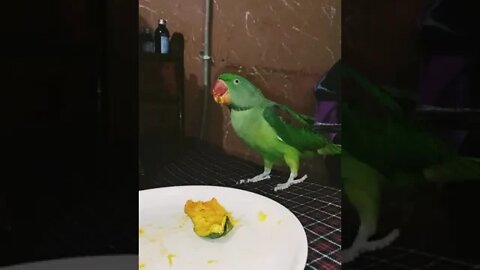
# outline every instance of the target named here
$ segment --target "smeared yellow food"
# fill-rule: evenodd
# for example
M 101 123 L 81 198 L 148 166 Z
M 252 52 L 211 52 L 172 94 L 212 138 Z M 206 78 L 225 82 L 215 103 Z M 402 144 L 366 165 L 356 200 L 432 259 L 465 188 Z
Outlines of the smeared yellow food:
M 216 263 L 219 261 L 217 260 L 208 260 L 207 263 L 210 264 Z
M 139 270 L 143 270 L 145 268 L 145 264 L 143 263 L 141 264 L 139 264 Z
M 183 215 L 179 223 L 178 228 L 182 229 L 185 225 L 188 220 L 188 217 L 184 216 Z
M 194 226 L 194 231 L 199 237 L 218 238 L 224 236 L 233 228 L 236 222 L 232 217 L 230 213 L 225 210 L 223 206 L 219 204 L 215 197 L 208 201 L 196 201 L 188 200 L 184 207 L 184 211 L 190 218 Z
M 283 221 L 282 220 L 278 220 L 277 223 L 277 224 L 281 224 Z
M 168 262 L 169 266 L 172 266 L 173 262 L 173 259 L 177 256 L 174 254 L 168 254 L 167 257 Z
M 261 222 L 265 221 L 267 219 L 267 215 L 263 212 L 261 210 L 258 214 L 258 220 Z
M 139 236 L 142 236 L 144 233 L 144 229 L 143 228 L 139 228 Z

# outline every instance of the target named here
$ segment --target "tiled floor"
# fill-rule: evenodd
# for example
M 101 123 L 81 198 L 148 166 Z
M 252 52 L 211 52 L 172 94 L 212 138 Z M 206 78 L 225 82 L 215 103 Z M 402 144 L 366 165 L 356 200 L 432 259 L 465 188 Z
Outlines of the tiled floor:
M 355 261 L 351 263 L 342 266 L 342 269 L 349 270 L 361 270 L 365 269 L 372 270 L 376 269 L 381 270 L 397 270 L 395 269 L 416 270 L 467 270 L 480 269 L 480 264 L 476 265 L 426 253 L 420 251 L 394 246 L 392 246 L 385 249 L 378 251 L 364 254 Z

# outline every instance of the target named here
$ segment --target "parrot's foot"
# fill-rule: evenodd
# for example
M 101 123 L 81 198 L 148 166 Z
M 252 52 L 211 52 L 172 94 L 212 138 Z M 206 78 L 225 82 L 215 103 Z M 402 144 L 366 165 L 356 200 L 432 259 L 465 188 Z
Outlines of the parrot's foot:
M 243 179 L 237 182 L 237 184 L 250 183 L 258 182 L 263 180 L 270 179 L 270 172 L 265 172 L 263 173 L 258 175 L 252 178 L 247 179 Z
M 399 237 L 400 233 L 399 229 L 394 229 L 393 231 L 388 234 L 388 235 L 381 239 L 367 242 L 363 250 L 361 251 L 372 251 L 380 249 L 382 249 L 388 246 Z
M 391 244 L 399 235 L 399 230 L 395 229 L 382 239 L 372 241 L 368 241 L 361 243 L 354 243 L 351 248 L 341 251 L 342 263 L 347 263 L 351 262 L 357 258 L 361 253 L 372 251 L 384 248 Z
M 358 257 L 359 253 L 359 252 L 358 248 L 352 248 L 354 247 L 347 249 L 341 251 L 341 258 L 342 264 L 345 264 L 353 261 Z
M 298 184 L 306 180 L 307 179 L 307 175 L 305 175 L 301 178 L 297 179 L 293 179 L 297 176 L 292 174 L 291 174 L 287 182 L 280 184 L 277 185 L 274 189 L 274 191 L 283 190 L 289 188 L 291 185 Z

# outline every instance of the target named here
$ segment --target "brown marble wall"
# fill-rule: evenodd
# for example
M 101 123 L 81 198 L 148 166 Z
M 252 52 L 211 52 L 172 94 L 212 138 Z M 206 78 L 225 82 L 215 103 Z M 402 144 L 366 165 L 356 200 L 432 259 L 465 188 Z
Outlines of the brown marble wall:
M 239 1 L 213 0 L 212 55 L 214 62 L 212 68 L 212 81 L 223 71 L 234 71 L 244 75 L 255 83 L 264 93 L 270 99 L 287 104 L 299 112 L 313 115 L 315 105 L 314 101 L 313 88 L 320 76 L 326 71 L 340 58 L 341 38 L 340 18 L 341 12 L 341 0 L 249 0 Z M 203 43 L 204 1 L 192 0 L 178 1 L 156 0 L 139 0 L 140 24 L 154 27 L 159 17 L 167 19 L 170 32 L 181 32 L 185 37 L 186 109 L 185 120 L 187 136 L 199 136 L 203 99 L 202 79 L 203 75 L 200 53 Z M 223 148 L 229 153 L 259 162 L 259 158 L 237 138 L 230 126 L 228 111 L 218 105 L 209 97 L 207 116 L 208 122 L 206 133 L 208 141 Z
M 392 0 L 388 1 L 378 0 L 370 0 L 368 1 L 349 1 L 343 5 L 342 14 L 344 14 L 342 21 L 342 59 L 362 72 L 376 82 L 388 84 L 403 88 L 409 88 L 415 85 L 419 72 L 419 46 L 417 42 L 418 32 L 418 21 L 426 6 L 432 0 Z

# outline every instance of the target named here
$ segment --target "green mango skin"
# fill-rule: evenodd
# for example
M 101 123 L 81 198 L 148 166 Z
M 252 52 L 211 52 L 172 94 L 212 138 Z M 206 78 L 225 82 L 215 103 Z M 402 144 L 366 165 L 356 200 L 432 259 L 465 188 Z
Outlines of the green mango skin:
M 222 237 L 226 235 L 232 230 L 233 226 L 233 225 L 228 217 L 227 216 L 223 232 L 221 233 L 212 233 L 207 236 L 204 238 L 215 239 Z

